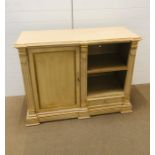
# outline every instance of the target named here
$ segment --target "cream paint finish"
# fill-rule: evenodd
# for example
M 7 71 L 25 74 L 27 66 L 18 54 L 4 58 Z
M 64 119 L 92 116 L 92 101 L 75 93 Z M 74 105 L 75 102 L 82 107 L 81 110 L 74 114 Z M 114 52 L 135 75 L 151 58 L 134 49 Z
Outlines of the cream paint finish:
M 47 49 L 43 49 L 35 50 L 31 50 L 30 55 L 30 60 L 34 61 L 31 63 L 30 68 L 32 67 L 31 74 L 35 77 L 34 84 L 37 86 L 33 86 L 37 97 L 38 104 L 40 109 L 44 109 L 52 107 L 57 107 L 58 105 L 62 107 L 66 107 L 67 105 L 72 106 L 77 106 L 79 103 L 79 97 L 80 96 L 76 97 L 76 93 L 79 94 L 79 93 L 80 92 L 76 92 L 76 82 L 77 77 L 76 72 L 79 72 L 79 63 L 76 62 L 76 56 L 79 62 L 79 53 L 78 49 L 74 48 L 66 49 L 68 48 L 61 49 L 57 48 L 54 52 L 48 48 Z M 79 91 L 79 89 L 77 89 L 77 91 Z
M 132 105 L 130 101 L 130 93 L 135 57 L 138 43 L 141 39 L 141 37 L 124 28 L 119 28 L 115 27 L 113 28 L 78 29 L 76 30 L 65 30 L 49 31 L 49 33 L 46 31 L 27 32 L 21 34 L 15 46 L 18 50 L 21 63 L 26 94 L 27 111 L 26 124 L 28 126 L 41 124 L 41 122 L 72 118 L 76 118 L 81 119 L 88 118 L 94 115 L 117 112 L 125 113 L 132 112 Z M 111 68 L 107 67 L 111 61 L 104 65 L 102 64 L 101 68 L 106 68 L 106 73 L 102 69 L 98 71 L 100 74 L 96 76 L 96 72 L 91 72 L 91 77 L 89 77 L 88 69 L 89 63 L 88 58 L 90 46 L 95 46 L 91 52 L 91 55 L 95 50 L 94 56 L 96 55 L 97 45 L 99 49 L 102 45 L 106 50 L 101 54 L 104 56 L 108 54 L 116 54 L 121 55 L 121 60 L 115 61 L 110 64 Z M 127 57 L 127 63 L 123 63 L 126 67 L 123 72 L 121 67 L 116 70 L 114 63 L 120 61 L 124 62 Z M 69 36 L 64 36 L 67 32 Z M 119 58 L 120 57 L 115 57 L 115 59 Z M 96 67 L 98 69 L 98 63 Z
M 141 38 L 137 35 L 131 32 L 127 29 L 123 27 L 106 27 L 104 28 L 97 28 L 81 29 L 61 30 L 34 31 L 22 32 L 15 45 L 16 48 L 25 47 L 47 45 L 56 45 L 80 44 L 92 43 L 99 42 L 109 42 L 120 41 L 124 40 L 125 41 L 129 41 L 140 40 Z

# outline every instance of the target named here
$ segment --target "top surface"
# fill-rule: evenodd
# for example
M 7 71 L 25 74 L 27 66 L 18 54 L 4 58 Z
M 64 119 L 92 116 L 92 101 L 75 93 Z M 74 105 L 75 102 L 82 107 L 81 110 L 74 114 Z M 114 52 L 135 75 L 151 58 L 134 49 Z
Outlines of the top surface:
M 103 28 L 97 28 L 77 29 L 73 29 L 55 30 L 35 31 L 22 31 L 15 45 L 16 48 L 33 46 L 52 45 L 57 45 L 64 44 L 62 45 L 73 44 L 86 44 L 98 42 L 102 42 L 119 41 L 131 41 L 138 40 L 142 39 L 137 35 L 133 33 L 127 29 L 123 27 L 107 27 Z

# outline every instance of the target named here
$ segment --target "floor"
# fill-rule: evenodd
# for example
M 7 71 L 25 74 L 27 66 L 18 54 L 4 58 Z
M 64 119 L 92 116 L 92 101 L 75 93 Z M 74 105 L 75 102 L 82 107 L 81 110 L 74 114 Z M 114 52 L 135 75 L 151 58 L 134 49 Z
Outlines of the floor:
M 6 100 L 6 155 L 149 155 L 149 89 L 149 85 L 148 84 L 144 85 L 137 85 L 132 87 L 131 99 L 133 104 L 133 113 L 125 114 L 121 114 L 119 113 L 102 115 L 93 117 L 89 119 L 82 120 L 74 119 L 44 123 L 38 126 L 29 127 L 25 127 L 24 125 L 26 109 L 25 104 L 23 104 L 23 96 L 15 97 L 7 97 Z

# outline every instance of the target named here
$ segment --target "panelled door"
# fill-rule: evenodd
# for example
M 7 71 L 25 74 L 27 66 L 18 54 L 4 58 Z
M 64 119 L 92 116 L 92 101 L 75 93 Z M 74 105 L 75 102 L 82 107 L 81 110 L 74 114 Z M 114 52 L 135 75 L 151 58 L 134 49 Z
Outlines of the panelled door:
M 79 48 L 77 47 L 46 47 L 44 48 L 32 48 L 28 49 L 29 56 L 30 70 L 31 75 L 35 101 L 36 109 L 38 111 L 51 109 L 55 109 L 72 108 L 79 107 L 80 103 L 80 92 L 79 73 L 80 62 L 79 58 L 80 58 Z

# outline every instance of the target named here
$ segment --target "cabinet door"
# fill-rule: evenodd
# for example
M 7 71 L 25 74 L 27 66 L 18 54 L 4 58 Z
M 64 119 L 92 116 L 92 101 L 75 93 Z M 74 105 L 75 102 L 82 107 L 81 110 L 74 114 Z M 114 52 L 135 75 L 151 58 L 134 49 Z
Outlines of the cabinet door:
M 44 48 L 32 48 L 28 50 L 29 54 L 30 69 L 31 75 L 34 94 L 36 109 L 38 111 L 45 109 L 54 109 L 73 108 L 78 107 L 80 98 L 79 97 L 80 90 L 79 85 L 79 48 L 75 47 L 51 48 L 48 47 Z

